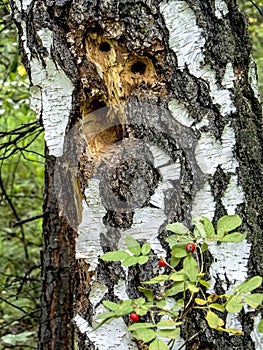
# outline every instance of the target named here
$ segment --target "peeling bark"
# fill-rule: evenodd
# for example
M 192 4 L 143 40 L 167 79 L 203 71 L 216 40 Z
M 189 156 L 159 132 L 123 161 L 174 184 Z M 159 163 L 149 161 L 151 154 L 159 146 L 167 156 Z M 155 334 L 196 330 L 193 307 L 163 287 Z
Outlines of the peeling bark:
M 79 349 L 141 349 L 141 345 L 132 340 L 126 330 L 127 320 L 116 320 L 91 333 L 97 315 L 104 310 L 102 302 L 105 298 L 113 301 L 139 297 L 138 284 L 150 278 L 157 272 L 154 260 L 139 268 L 122 269 L 118 263 L 111 264 L 100 261 L 99 256 L 107 251 L 122 247 L 127 233 L 137 239 L 150 241 L 154 252 L 163 257 L 170 255 L 164 240 L 168 233 L 163 229 L 168 222 L 180 221 L 188 225 L 194 215 L 205 215 L 215 222 L 221 215 L 238 213 L 243 219 L 243 226 L 249 233 L 247 240 L 235 246 L 231 244 L 211 245 L 210 249 L 214 259 L 210 265 L 211 290 L 229 292 L 239 283 L 249 276 L 263 274 L 262 249 L 262 117 L 245 17 L 232 0 L 198 1 L 153 0 L 137 1 L 83 1 L 79 0 L 41 1 L 18 1 L 10 1 L 14 18 L 20 34 L 21 49 L 32 84 L 32 105 L 44 126 L 47 149 L 46 191 L 45 206 L 48 210 L 44 223 L 42 323 L 40 329 L 40 349 L 73 349 L 73 317 Z M 234 315 L 226 320 L 228 325 L 244 330 L 245 336 L 237 337 L 219 333 L 208 328 L 202 314 L 192 313 L 189 317 L 189 327 L 183 331 L 173 349 L 183 346 L 187 333 L 189 338 L 198 333 L 193 339 L 185 344 L 185 349 L 261 349 L 262 338 L 256 329 L 259 318 L 252 310 L 238 317 Z

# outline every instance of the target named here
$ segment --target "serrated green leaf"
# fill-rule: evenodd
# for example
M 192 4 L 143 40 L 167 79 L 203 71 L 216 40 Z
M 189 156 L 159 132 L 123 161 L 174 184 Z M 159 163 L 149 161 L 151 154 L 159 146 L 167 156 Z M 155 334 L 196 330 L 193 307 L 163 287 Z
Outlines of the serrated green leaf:
M 214 329 L 218 327 L 219 325 L 219 317 L 213 312 L 209 310 L 206 315 L 205 318 L 207 320 L 209 327 Z
M 263 298 L 263 294 L 259 293 L 253 293 L 255 294 L 251 294 L 244 297 L 246 303 L 252 308 L 256 308 L 260 305 L 262 304 Z
M 128 235 L 127 234 L 125 241 L 126 239 L 126 245 L 129 251 L 135 255 L 135 256 L 139 256 L 141 252 L 141 247 L 138 241 L 133 238 L 132 236 Z
M 148 281 L 144 282 L 141 283 L 145 284 L 154 284 L 162 282 L 169 280 L 170 275 L 169 277 L 169 275 L 162 274 L 160 275 L 155 277 Z
M 239 215 L 235 214 L 236 215 L 227 215 L 220 218 L 217 223 L 217 234 L 219 238 L 223 238 L 224 236 L 224 235 L 240 226 L 242 223 L 242 221 Z
M 167 297 L 168 296 L 173 296 L 188 289 L 185 282 L 175 282 L 173 286 L 169 289 L 168 288 L 165 292 L 165 296 Z
M 131 256 L 126 252 L 121 250 L 118 250 L 113 252 L 108 252 L 99 257 L 102 258 L 100 259 L 107 261 L 121 261 Z
M 163 341 L 159 339 L 155 339 L 154 341 L 150 343 L 149 350 L 169 350 L 169 348 L 167 344 Z
M 171 256 L 170 263 L 170 265 L 174 268 L 180 263 L 181 259 L 182 258 L 177 258 L 173 256 Z
M 247 232 L 242 233 L 236 232 L 233 233 L 225 235 L 222 239 L 219 240 L 222 242 L 234 242 L 238 243 L 243 241 L 247 236 Z
M 141 256 L 140 256 L 136 259 L 138 259 L 138 264 L 141 265 L 142 265 L 148 262 L 149 258 L 148 256 L 143 255 Z
M 127 266 L 125 267 L 136 265 L 138 262 L 138 256 L 130 256 L 124 260 L 123 261 L 121 264 L 123 266 Z
M 218 311 L 223 312 L 225 311 L 225 306 L 221 304 L 215 303 L 211 304 L 210 303 L 209 307 Z
M 155 325 L 151 323 L 147 323 L 140 322 L 136 323 L 135 323 L 128 327 L 128 331 L 133 331 L 143 328 L 143 329 L 154 328 L 155 326 Z
M 180 334 L 180 328 L 177 328 L 173 329 L 169 329 L 159 330 L 155 333 L 159 336 L 163 338 L 167 338 L 176 340 L 177 339 L 179 338 Z
M 207 288 L 210 288 L 210 284 L 206 281 L 200 279 L 200 280 L 197 281 L 202 285 Z
M 258 331 L 261 333 L 263 333 L 263 319 L 261 319 L 258 325 Z
M 133 337 L 138 340 L 141 340 L 146 343 L 151 341 L 152 340 L 156 338 L 156 332 L 154 330 L 150 329 L 145 329 L 141 328 L 132 332 Z
M 149 288 L 144 288 L 140 286 L 138 288 L 139 292 L 142 292 L 145 296 L 147 299 L 152 301 L 153 299 L 153 290 Z
M 181 258 L 187 256 L 188 253 L 187 252 L 185 248 L 185 244 L 184 246 L 173 246 L 172 251 L 172 256 L 174 256 L 176 258 Z
M 230 313 L 237 313 L 241 311 L 243 306 L 243 301 L 241 296 L 239 295 L 234 295 L 227 301 L 226 306 L 226 311 Z
M 144 255 L 148 255 L 151 251 L 151 246 L 149 242 L 147 242 L 143 244 L 141 250 L 141 254 Z
M 115 311 L 119 309 L 119 304 L 115 303 L 110 301 L 104 300 L 103 303 L 104 306 L 112 311 Z
M 191 254 L 189 254 L 184 258 L 183 263 L 183 268 L 188 277 L 191 282 L 196 282 L 198 279 L 198 265 L 196 261 Z
M 180 281 L 186 281 L 188 277 L 187 276 L 185 273 L 175 272 L 176 273 L 172 273 L 170 276 L 170 280 L 177 281 L 177 282 Z
M 183 224 L 179 222 L 174 222 L 176 223 L 169 224 L 166 226 L 166 230 L 170 231 L 177 234 L 178 235 L 184 235 L 188 233 L 189 231 L 189 229 L 183 225 Z
M 255 276 L 240 284 L 239 286 L 235 287 L 234 292 L 238 292 L 242 294 L 244 294 L 248 293 L 261 286 L 262 282 L 262 277 L 260 276 Z

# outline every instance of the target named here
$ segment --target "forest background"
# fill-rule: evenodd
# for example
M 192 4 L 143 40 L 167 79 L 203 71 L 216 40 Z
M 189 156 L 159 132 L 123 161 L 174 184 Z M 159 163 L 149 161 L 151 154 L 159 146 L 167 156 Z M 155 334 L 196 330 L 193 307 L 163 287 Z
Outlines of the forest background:
M 41 283 L 40 277 L 41 273 L 40 254 L 42 243 L 42 209 L 45 159 L 43 130 L 34 113 L 30 108 L 30 91 L 29 80 L 19 54 L 19 49 L 16 30 L 9 12 L 8 0 L 0 0 L 0 350 L 17 349 L 37 349 L 37 339 L 39 323 Z M 252 44 L 253 56 L 257 65 L 260 92 L 263 97 L 263 1 L 249 0 L 237 0 L 239 7 L 247 16 Z

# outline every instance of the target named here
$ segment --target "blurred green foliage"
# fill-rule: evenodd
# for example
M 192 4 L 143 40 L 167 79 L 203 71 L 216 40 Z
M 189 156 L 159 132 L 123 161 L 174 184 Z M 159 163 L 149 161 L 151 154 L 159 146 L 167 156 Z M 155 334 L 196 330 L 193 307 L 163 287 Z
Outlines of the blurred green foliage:
M 250 36 L 252 40 L 253 50 L 253 57 L 255 61 L 257 66 L 258 78 L 258 85 L 262 101 L 263 93 L 263 49 L 262 45 L 263 41 L 263 0 L 236 0 L 241 10 L 248 16 L 249 24 L 249 28 Z
M 16 223 L 38 216 L 42 212 L 44 160 L 43 154 L 44 144 L 42 129 L 29 106 L 29 82 L 18 53 L 17 36 L 15 28 L 8 16 L 9 12 L 7 0 L 0 0 L 0 225 L 0 349 L 37 349 L 37 331 L 39 319 L 40 297 L 40 258 L 42 222 L 40 218 L 20 224 Z M 253 42 L 253 55 L 258 67 L 260 92 L 263 97 L 263 52 L 262 48 L 263 32 L 263 18 L 261 12 L 263 5 L 263 1 L 250 1 L 238 0 L 239 7 L 248 15 L 250 24 L 249 28 Z
M 16 223 L 29 219 L 42 213 L 44 159 L 43 155 L 44 145 L 42 128 L 39 124 L 29 106 L 29 81 L 20 62 L 18 51 L 17 36 L 15 28 L 9 16 L 7 1 L 1 1 L 0 6 L 0 224 L 0 349 L 20 349 L 37 348 L 37 333 L 39 320 L 40 286 L 40 256 L 42 223 L 40 219 L 30 221 L 23 224 Z

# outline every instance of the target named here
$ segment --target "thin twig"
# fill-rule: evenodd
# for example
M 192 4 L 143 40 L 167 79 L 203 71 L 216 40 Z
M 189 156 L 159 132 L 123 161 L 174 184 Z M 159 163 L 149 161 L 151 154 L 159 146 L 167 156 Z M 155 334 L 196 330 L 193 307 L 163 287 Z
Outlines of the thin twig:
M 252 0 L 249 0 L 252 4 L 258 11 L 261 16 L 263 17 L 263 13 L 259 6 Z
M 17 226 L 22 225 L 26 223 L 31 222 L 35 220 L 37 220 L 41 218 L 46 214 L 44 213 L 37 215 L 30 218 L 18 221 L 13 225 L 13 228 Z

